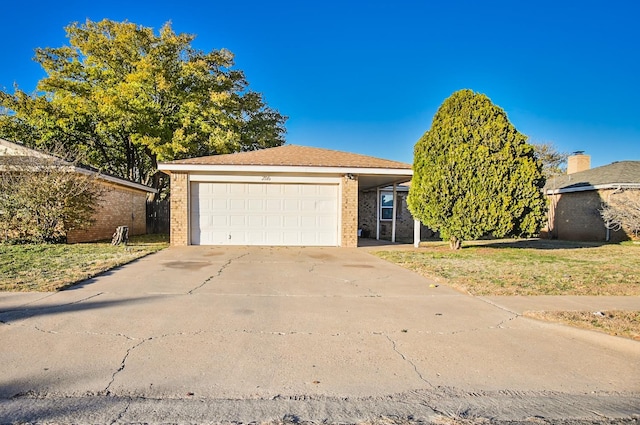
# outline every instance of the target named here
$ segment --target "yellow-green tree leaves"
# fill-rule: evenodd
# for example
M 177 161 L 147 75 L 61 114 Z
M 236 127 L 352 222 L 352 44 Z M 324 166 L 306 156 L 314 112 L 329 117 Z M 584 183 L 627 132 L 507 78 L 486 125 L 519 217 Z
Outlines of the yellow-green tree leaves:
M 449 240 L 452 248 L 459 248 L 462 240 L 473 240 L 486 236 L 502 237 L 509 236 L 529 236 L 537 233 L 546 214 L 546 205 L 541 189 L 544 184 L 540 163 L 535 157 L 533 147 L 526 143 L 526 137 L 517 131 L 501 108 L 493 104 L 487 96 L 462 89 L 446 99 L 435 114 L 431 127 L 416 144 L 414 154 L 414 174 L 408 198 L 410 212 L 425 225 L 440 232 L 443 239 Z
M 153 179 L 159 161 L 271 147 L 284 143 L 286 117 L 266 105 L 261 94 L 250 90 L 243 72 L 233 69 L 233 54 L 226 50 L 199 51 L 192 47 L 193 35 L 176 33 L 166 23 L 157 34 L 151 29 L 127 22 L 116 22 L 106 19 L 99 22 L 74 23 L 66 28 L 69 46 L 37 49 L 35 59 L 44 69 L 47 76 L 38 83 L 37 93 L 30 95 L 18 89 L 12 94 L 0 92 L 0 137 L 22 141 L 27 145 L 45 148 L 62 143 L 72 151 L 80 151 L 90 164 L 106 172 L 143 183 L 159 185 Z

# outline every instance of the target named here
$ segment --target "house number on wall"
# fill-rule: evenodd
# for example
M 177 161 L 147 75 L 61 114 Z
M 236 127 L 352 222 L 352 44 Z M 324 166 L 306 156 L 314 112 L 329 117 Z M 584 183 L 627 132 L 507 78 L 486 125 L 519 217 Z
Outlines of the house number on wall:
M 262 176 L 262 181 L 271 181 L 271 176 Z

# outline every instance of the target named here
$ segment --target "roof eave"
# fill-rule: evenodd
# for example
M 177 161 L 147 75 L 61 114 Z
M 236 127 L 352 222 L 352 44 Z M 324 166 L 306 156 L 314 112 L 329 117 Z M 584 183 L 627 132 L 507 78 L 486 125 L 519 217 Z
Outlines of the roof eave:
M 389 168 L 367 167 L 349 167 L 351 166 L 339 167 L 305 166 L 285 166 L 263 165 L 216 165 L 194 164 L 161 163 L 157 168 L 162 171 L 193 172 L 231 172 L 238 173 L 242 172 L 261 173 L 297 173 L 320 174 L 351 174 L 362 175 L 366 174 L 373 175 L 400 175 L 413 176 L 413 170 L 409 168 Z
M 607 189 L 640 189 L 640 183 L 609 183 L 607 184 L 587 185 L 583 186 L 571 187 L 548 189 L 544 192 L 548 195 L 567 193 L 590 191 L 596 190 Z
M 158 190 L 145 185 L 127 180 L 112 176 L 103 174 L 90 170 L 80 167 L 72 166 L 71 169 L 75 172 L 87 175 L 92 175 L 96 176 L 100 180 L 101 180 L 116 184 L 134 189 L 145 191 L 149 193 L 158 193 Z

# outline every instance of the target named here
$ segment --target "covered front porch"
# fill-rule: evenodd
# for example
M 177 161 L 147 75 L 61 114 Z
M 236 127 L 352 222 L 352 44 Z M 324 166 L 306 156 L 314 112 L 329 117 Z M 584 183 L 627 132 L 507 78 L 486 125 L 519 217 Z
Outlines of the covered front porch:
M 358 181 L 358 245 L 365 244 L 367 239 L 378 241 L 387 241 L 393 243 L 412 243 L 417 248 L 421 239 L 428 237 L 429 230 L 423 227 L 419 221 L 412 217 L 407 207 L 407 198 L 411 176 L 382 176 L 378 175 L 374 176 L 360 175 Z

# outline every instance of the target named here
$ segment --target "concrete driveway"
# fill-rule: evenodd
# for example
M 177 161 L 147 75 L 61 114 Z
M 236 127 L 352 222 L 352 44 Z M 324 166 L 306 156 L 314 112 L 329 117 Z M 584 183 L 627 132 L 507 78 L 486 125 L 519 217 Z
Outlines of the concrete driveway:
M 356 422 L 390 417 L 431 421 L 439 417 L 482 417 L 522 421 L 532 417 L 588 419 L 629 418 L 640 413 L 640 343 L 591 332 L 530 320 L 485 300 L 468 296 L 374 257 L 362 249 L 237 247 L 172 247 L 59 293 L 0 294 L 0 422 L 194 422 L 309 421 Z

